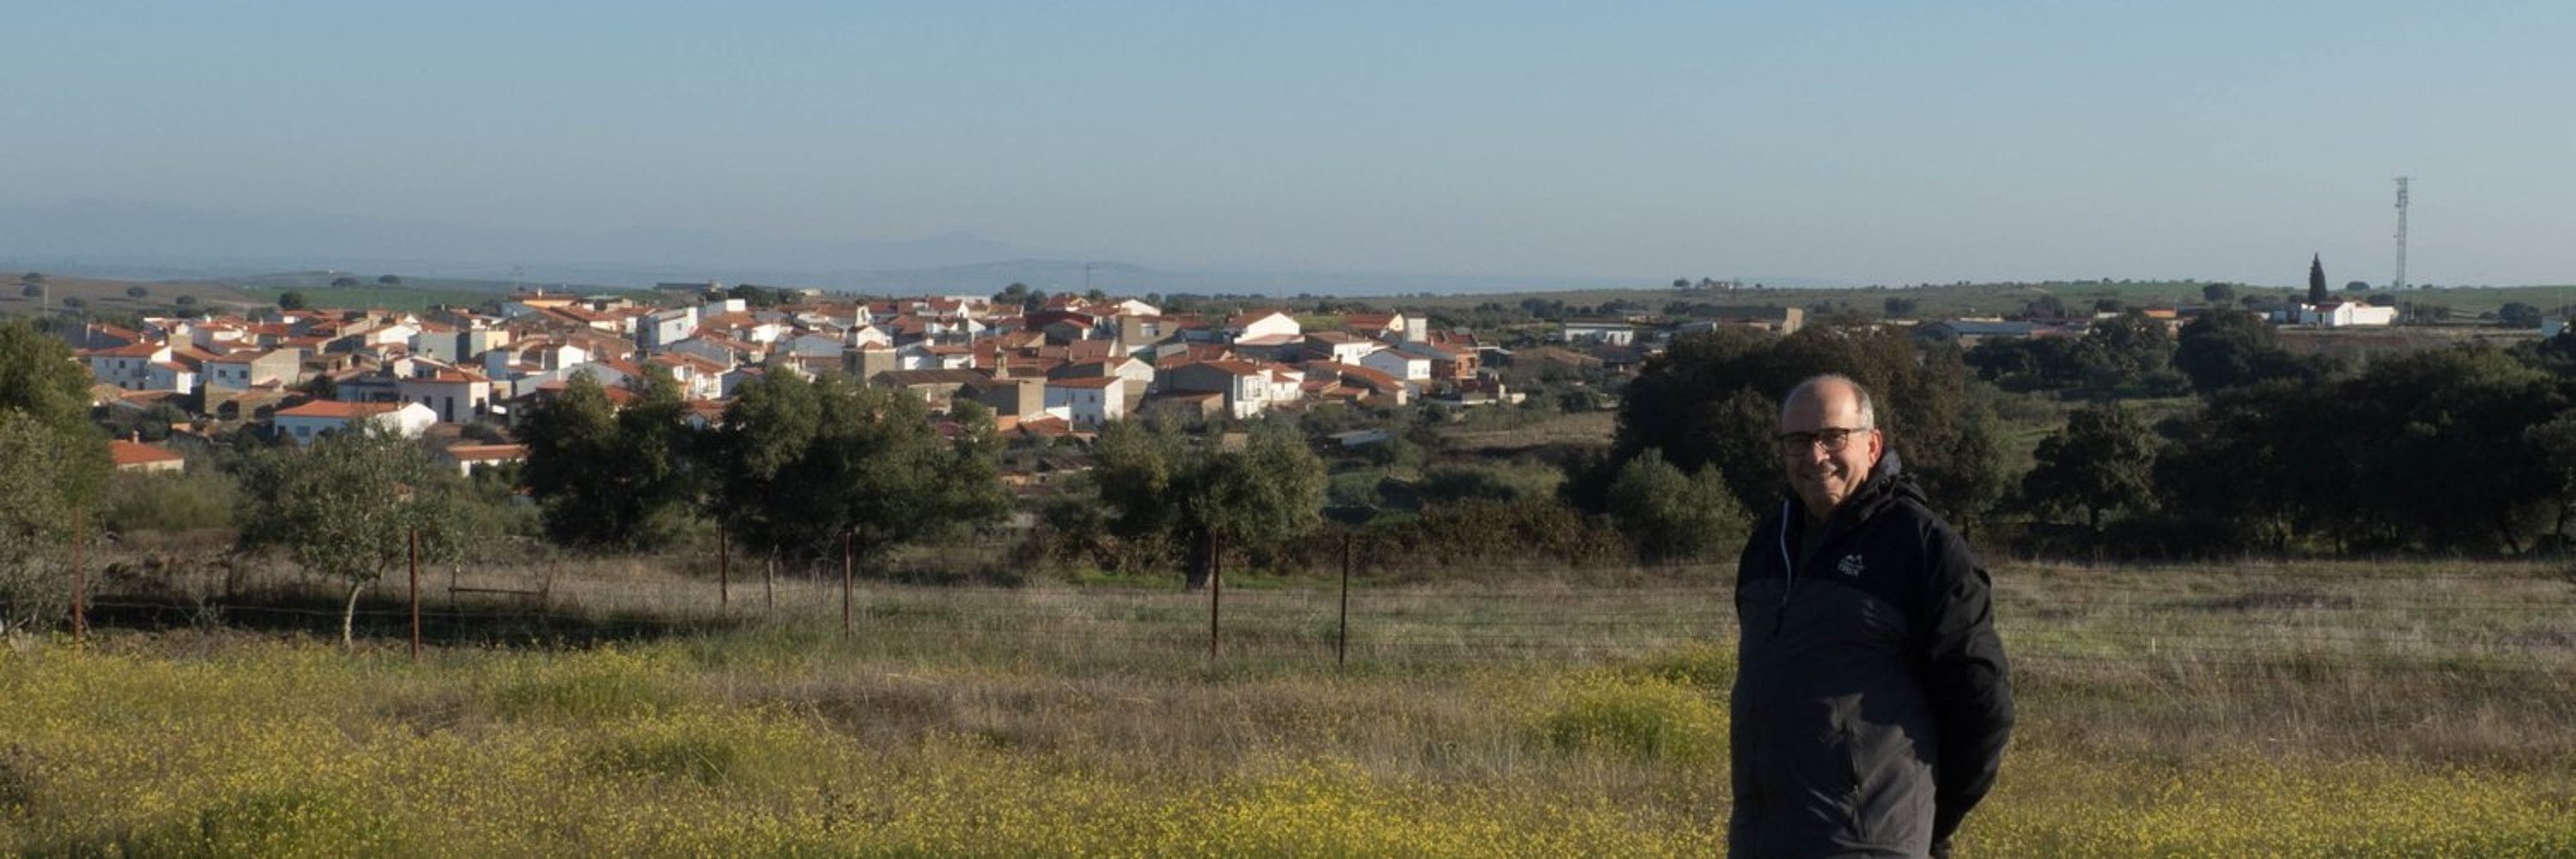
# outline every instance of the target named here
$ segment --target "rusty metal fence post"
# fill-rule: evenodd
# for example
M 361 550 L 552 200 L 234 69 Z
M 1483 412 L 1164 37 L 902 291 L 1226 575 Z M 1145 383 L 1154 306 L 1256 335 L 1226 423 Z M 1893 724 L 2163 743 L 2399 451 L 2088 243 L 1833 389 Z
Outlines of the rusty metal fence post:
M 1209 572 L 1209 656 L 1212 661 L 1220 656 L 1220 622 L 1222 583 L 1222 542 L 1212 533 L 1208 536 Z
M 419 529 L 413 528 L 408 531 L 408 551 L 410 626 L 410 640 L 409 647 L 410 657 L 415 660 L 419 659 L 422 643 L 422 619 L 419 594 Z
M 1344 533 L 1340 583 L 1338 623 L 1336 646 L 1336 667 L 1346 667 L 1349 621 L 1349 603 L 1350 581 L 1353 559 L 1353 534 Z
M 72 562 L 74 580 L 70 608 L 72 627 L 75 640 L 84 639 L 87 627 L 85 604 L 86 581 L 83 551 L 85 544 L 85 526 L 84 511 L 76 505 L 73 511 Z

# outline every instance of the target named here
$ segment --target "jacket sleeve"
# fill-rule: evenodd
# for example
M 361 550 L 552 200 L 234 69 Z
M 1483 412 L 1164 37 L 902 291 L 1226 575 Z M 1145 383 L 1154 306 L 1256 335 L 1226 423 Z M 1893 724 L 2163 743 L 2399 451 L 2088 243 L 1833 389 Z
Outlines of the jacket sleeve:
M 1729 744 L 1731 798 L 1726 833 L 1729 856 L 1757 855 L 1761 849 L 1754 823 L 1761 818 L 1760 807 L 1765 800 L 1752 773 L 1754 747 L 1756 743 L 1750 718 L 1741 709 L 1745 704 L 1740 672 L 1730 693 Z M 1757 522 L 1739 556 L 1733 598 L 1726 610 L 1742 624 L 1741 604 L 1745 581 L 1763 568 L 1769 556 L 1764 535 L 1774 533 L 1776 526 L 1767 516 Z
M 1934 844 L 1944 844 L 1994 785 L 2015 717 L 2006 656 L 1993 626 L 1990 578 L 1960 537 L 1938 524 L 1928 529 L 1926 551 L 1932 565 L 1928 580 L 1923 669 L 1927 697 L 1939 726 L 1939 756 L 1935 772 Z

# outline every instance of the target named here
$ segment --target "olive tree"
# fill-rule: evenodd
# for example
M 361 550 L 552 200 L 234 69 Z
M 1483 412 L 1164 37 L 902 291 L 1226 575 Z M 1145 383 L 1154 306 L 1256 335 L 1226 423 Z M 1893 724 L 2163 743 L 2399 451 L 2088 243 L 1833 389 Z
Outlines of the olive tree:
M 594 549 L 652 549 L 670 542 L 697 510 L 703 489 L 697 462 L 698 433 L 689 426 L 677 383 L 657 367 L 646 371 L 639 401 L 622 410 L 613 409 L 603 388 L 587 373 L 576 373 L 561 395 L 530 413 L 520 433 L 529 448 L 524 479 L 543 508 L 543 523 L 549 538 L 562 545 Z
M 2041 512 L 2080 512 L 2090 529 L 2099 534 L 2105 514 L 2119 511 L 2140 512 L 2153 508 L 2155 498 L 2154 470 L 2158 448 L 2157 440 L 2148 427 L 2126 408 L 2107 402 L 2072 412 L 2064 428 L 2041 441 L 2034 455 L 2036 467 L 2023 478 L 2024 498 Z
M 25 412 L 14 408 L 0 408 L 0 631 L 19 628 L 60 614 L 67 592 L 59 575 L 53 575 L 52 555 L 71 535 L 70 518 L 74 503 L 65 490 L 64 461 L 55 455 L 56 437 L 51 429 Z
M 1274 420 L 1257 423 L 1239 448 L 1187 438 L 1172 426 L 1129 421 L 1106 425 L 1094 447 L 1094 479 L 1112 532 L 1125 540 L 1177 550 L 1184 560 L 1185 586 L 1195 589 L 1205 584 L 1213 567 L 1212 540 L 1253 550 L 1263 550 L 1309 532 L 1321 524 L 1327 480 L 1324 467 L 1290 421 Z
M 45 451 L 58 462 L 63 490 L 73 502 L 93 502 L 103 491 L 111 465 L 103 439 L 89 420 L 90 374 L 75 361 L 67 344 L 42 332 L 26 320 L 0 323 L 0 410 L 20 410 L 46 430 Z
M 276 450 L 260 453 L 245 464 L 244 485 L 250 500 L 239 539 L 244 549 L 280 548 L 307 571 L 349 586 L 341 627 L 344 644 L 352 640 L 356 602 L 367 587 L 407 560 L 411 533 L 418 531 L 423 561 L 452 559 L 464 543 L 457 476 L 437 466 L 418 442 L 370 423 L 349 430 L 327 433 L 303 450 Z
M 55 615 L 68 591 L 51 572 L 52 552 L 72 538 L 75 512 L 95 503 L 103 492 L 109 468 L 106 445 L 87 417 L 89 374 L 73 361 L 69 347 L 22 320 L 0 324 L 0 627 L 12 627 Z
M 717 474 L 712 513 L 726 530 L 750 548 L 811 560 L 834 552 L 845 537 L 857 555 L 873 555 L 942 530 L 981 526 L 1000 518 L 1009 504 L 998 478 L 999 442 L 989 420 L 975 421 L 954 439 L 940 437 L 922 400 L 909 392 L 863 385 L 848 376 L 830 372 L 810 381 L 789 373 L 775 373 L 743 387 L 706 447 Z

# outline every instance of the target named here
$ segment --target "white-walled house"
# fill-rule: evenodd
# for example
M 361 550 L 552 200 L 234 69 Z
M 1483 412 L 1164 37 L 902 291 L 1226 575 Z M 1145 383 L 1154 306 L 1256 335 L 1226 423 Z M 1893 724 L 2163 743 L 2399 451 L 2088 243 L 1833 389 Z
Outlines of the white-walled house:
M 719 365 L 721 369 L 729 369 L 744 363 L 750 363 L 743 348 L 739 348 L 731 341 L 720 341 L 694 337 L 670 344 L 663 350 L 664 354 L 684 354 Z M 758 355 L 765 358 L 767 352 L 763 349 Z M 746 347 L 750 344 L 739 344 Z
M 1314 360 L 1322 360 L 1340 364 L 1360 364 L 1364 357 L 1385 347 L 1381 343 L 1346 332 L 1336 331 L 1317 331 L 1304 334 L 1306 354 Z
M 1116 376 L 1056 379 L 1045 382 L 1044 405 L 1048 411 L 1057 414 L 1077 427 L 1096 428 L 1107 422 L 1124 419 L 1126 398 L 1123 380 Z
M 690 399 L 717 399 L 723 394 L 722 376 L 729 367 L 694 354 L 679 352 L 672 352 L 653 356 L 645 361 L 645 365 L 661 367 L 680 385 L 684 397 Z
M 128 390 L 152 390 L 152 366 L 173 360 L 172 350 L 167 343 L 140 342 L 128 345 L 87 351 L 82 354 L 96 381 Z
M 781 350 L 793 358 L 829 359 L 836 362 L 848 345 L 842 338 L 817 334 L 804 334 L 787 339 L 781 344 Z
M 639 347 L 647 351 L 657 351 L 693 335 L 698 327 L 699 307 L 689 306 L 655 312 L 638 320 L 636 334 Z
M 883 329 L 871 324 L 863 324 L 851 328 L 844 332 L 847 347 L 854 349 L 877 347 L 890 348 L 894 346 L 894 337 Z
M 478 327 L 459 332 L 460 351 L 461 355 L 459 361 L 478 356 L 490 351 L 504 348 L 513 342 L 513 335 L 510 330 L 502 328 Z
M 1302 400 L 1305 372 L 1292 366 L 1275 364 L 1264 367 L 1264 378 L 1268 388 L 1267 397 L 1272 404 L 1293 403 Z
M 1430 380 L 1432 362 L 1429 357 L 1404 350 L 1392 349 L 1383 349 L 1364 355 L 1357 364 L 1407 382 Z
M 170 391 L 184 393 L 197 390 L 199 375 L 196 370 L 176 361 L 163 361 L 144 366 L 143 390 Z
M 2320 327 L 2386 326 L 2394 324 L 2399 309 L 2393 307 L 2380 307 L 2357 302 L 2334 302 L 2324 305 L 2299 304 L 2299 324 Z
M 293 347 L 271 350 L 247 350 L 230 353 L 205 362 L 205 386 L 210 389 L 240 390 L 271 384 L 283 386 L 294 385 L 301 381 L 301 352 Z
M 1260 311 L 1241 314 L 1228 318 L 1226 325 L 1227 333 L 1235 340 L 1281 336 L 1293 338 L 1302 337 L 1302 327 L 1293 317 L 1282 311 Z
M 374 346 L 400 344 L 409 349 L 414 338 L 423 332 L 419 325 L 407 322 L 394 322 L 367 331 L 359 336 L 359 344 L 367 346 Z
M 1270 372 L 1252 362 L 1224 360 L 1188 364 L 1168 371 L 1164 388 L 1176 392 L 1210 392 L 1223 394 L 1225 414 L 1242 420 L 1257 415 L 1270 408 L 1273 391 Z
M 1130 356 L 1123 356 L 1068 364 L 1049 373 L 1052 378 L 1071 379 L 1105 376 L 1124 380 L 1123 388 L 1127 405 L 1131 408 L 1141 402 L 1153 385 L 1157 373 L 1155 367 L 1149 362 Z
M 316 400 L 278 411 L 274 416 L 274 430 L 300 444 L 309 444 L 324 432 L 343 430 L 360 421 L 371 422 L 394 430 L 407 437 L 417 438 L 437 421 L 437 416 L 429 407 L 416 403 L 365 403 Z
M 437 369 L 425 375 L 406 377 L 397 380 L 396 387 L 401 401 L 428 406 L 442 423 L 469 423 L 491 412 L 492 386 L 488 379 L 480 374 L 460 369 Z
M 486 376 L 501 377 L 509 376 L 514 368 L 524 370 L 559 370 L 581 365 L 590 360 L 590 353 L 585 349 L 569 342 L 552 340 L 538 340 L 512 345 L 486 352 L 482 354 Z
M 640 388 L 642 382 L 643 370 L 639 365 L 622 361 L 594 361 L 566 368 L 560 377 L 568 382 L 575 374 L 588 375 L 597 383 L 604 387 Z
M 1605 345 L 1625 346 L 1633 344 L 1636 334 L 1635 326 L 1625 321 L 1569 321 L 1562 323 L 1559 338 L 1561 342 L 1593 342 Z

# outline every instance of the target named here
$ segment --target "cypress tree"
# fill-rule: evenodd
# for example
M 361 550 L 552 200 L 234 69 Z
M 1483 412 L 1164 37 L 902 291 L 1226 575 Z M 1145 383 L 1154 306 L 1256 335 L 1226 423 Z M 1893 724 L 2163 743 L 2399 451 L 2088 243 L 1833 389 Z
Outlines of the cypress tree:
M 2309 278 L 2308 303 L 2320 307 L 2327 303 L 2329 294 L 2327 290 L 2325 277 L 2321 265 L 2321 257 L 2312 255 L 2312 262 Z

